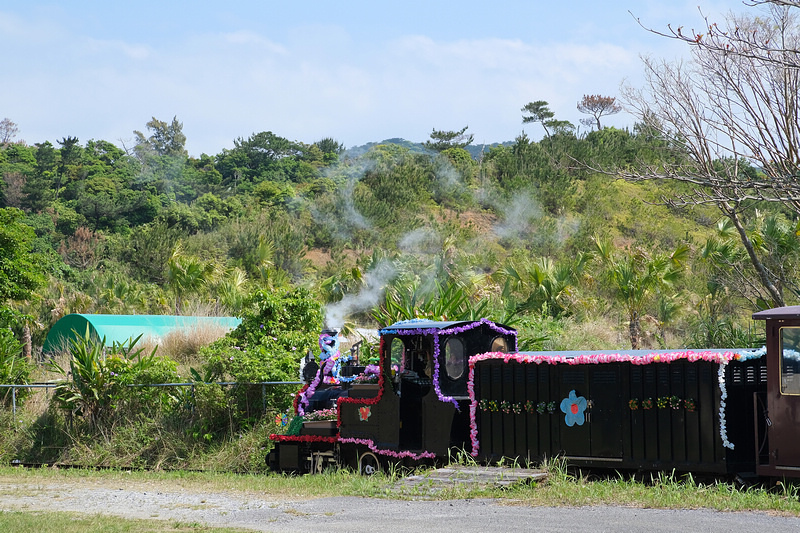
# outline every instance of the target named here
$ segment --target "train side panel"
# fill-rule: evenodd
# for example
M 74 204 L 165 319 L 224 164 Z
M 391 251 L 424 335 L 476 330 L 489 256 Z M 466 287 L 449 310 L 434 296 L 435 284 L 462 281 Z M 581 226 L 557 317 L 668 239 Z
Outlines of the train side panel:
M 714 362 L 677 360 L 672 362 L 637 365 L 626 361 L 597 364 L 572 364 L 524 363 L 517 360 L 491 359 L 477 362 L 474 369 L 475 421 L 480 458 L 491 461 L 507 458 L 536 461 L 555 456 L 566 457 L 572 465 L 623 469 L 707 472 L 722 474 L 753 471 L 754 454 L 752 393 L 763 389 L 764 370 L 760 359 L 723 365 Z M 726 396 L 724 401 L 718 373 L 722 367 Z M 722 405 L 725 418 L 719 417 Z M 722 428 L 728 440 L 723 442 Z

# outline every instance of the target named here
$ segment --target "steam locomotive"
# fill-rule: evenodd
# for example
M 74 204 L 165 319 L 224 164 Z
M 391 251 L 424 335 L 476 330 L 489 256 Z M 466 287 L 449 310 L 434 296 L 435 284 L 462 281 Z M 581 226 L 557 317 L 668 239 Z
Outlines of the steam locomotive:
M 269 436 L 274 444 L 266 460 L 274 471 L 303 473 L 318 472 L 329 466 L 348 466 L 368 475 L 393 463 L 409 466 L 434 463 L 456 450 L 469 452 L 477 461 L 492 463 L 506 458 L 526 463 L 560 455 L 572 466 L 621 470 L 690 472 L 724 476 L 800 477 L 800 329 L 800 305 L 755 312 L 753 319 L 766 321 L 766 345 L 763 349 L 560 352 L 517 352 L 516 330 L 488 320 L 450 322 L 419 320 L 400 322 L 380 330 L 379 359 L 368 365 L 359 365 L 356 354 L 339 355 L 336 332 L 328 331 L 320 335 L 321 363 L 309 359 L 304 370 L 305 384 L 295 397 L 293 417 L 283 433 Z

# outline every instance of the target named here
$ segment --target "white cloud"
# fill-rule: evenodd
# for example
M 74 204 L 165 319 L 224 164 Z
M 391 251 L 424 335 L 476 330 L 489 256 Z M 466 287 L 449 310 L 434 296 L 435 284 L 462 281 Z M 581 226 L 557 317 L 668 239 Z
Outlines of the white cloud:
M 557 117 L 577 124 L 581 116 L 574 107 L 584 93 L 616 95 L 623 77 L 634 83 L 642 70 L 637 56 L 642 52 L 679 49 L 673 44 L 643 31 L 622 11 L 615 16 L 614 34 L 594 19 L 564 24 L 578 40 L 543 39 L 535 33 L 507 38 L 460 35 L 444 38 L 412 32 L 367 42 L 357 28 L 292 20 L 281 32 L 245 23 L 224 29 L 177 27 L 168 39 L 154 40 L 153 34 L 102 38 L 69 20 L 42 8 L 26 18 L 0 11 L 0 43 L 5 46 L 6 72 L 11 72 L 10 82 L 0 85 L 0 101 L 14 102 L 13 108 L 0 113 L 19 123 L 22 134 L 29 142 L 52 141 L 66 135 L 113 140 L 129 138 L 153 116 L 166 121 L 175 115 L 183 122 L 190 154 L 215 153 L 232 146 L 233 139 L 268 129 L 287 138 L 311 142 L 330 135 L 349 146 L 396 136 L 419 142 L 428 138 L 431 129 L 456 129 L 468 124 L 477 142 L 511 141 L 523 128 L 520 108 L 532 100 L 548 100 Z M 642 2 L 641 20 L 680 20 L 689 9 L 683 5 L 663 14 L 664 2 Z M 632 119 L 621 114 L 606 123 L 630 126 Z M 540 127 L 530 127 L 529 135 L 538 138 Z
M 112 57 L 121 56 L 124 58 L 136 61 L 141 61 L 146 60 L 151 57 L 152 51 L 148 45 L 128 43 L 117 40 L 103 40 L 90 38 L 84 41 L 85 45 L 80 47 L 89 54 L 94 55 L 108 55 Z

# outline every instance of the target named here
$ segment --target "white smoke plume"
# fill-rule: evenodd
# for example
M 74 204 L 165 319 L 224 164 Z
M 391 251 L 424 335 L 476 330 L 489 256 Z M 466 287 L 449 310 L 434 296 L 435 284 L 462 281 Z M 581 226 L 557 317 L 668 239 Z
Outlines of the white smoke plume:
M 332 234 L 341 239 L 349 239 L 356 229 L 369 229 L 372 224 L 356 209 L 353 196 L 355 187 L 367 171 L 374 166 L 374 162 L 370 161 L 365 158 L 360 158 L 356 163 L 349 166 L 343 171 L 340 167 L 326 171 L 325 176 L 331 179 L 338 184 L 339 192 L 337 199 L 338 204 L 334 210 L 323 210 L 312 204 L 309 211 L 316 222 L 330 229 Z
M 510 238 L 523 236 L 528 232 L 531 222 L 542 217 L 543 212 L 539 202 L 528 193 L 519 193 L 513 197 L 510 203 L 506 206 L 497 206 L 497 212 L 502 214 L 503 220 L 494 227 L 494 231 L 497 236 L 501 238 Z
M 356 294 L 347 294 L 338 302 L 328 305 L 325 312 L 325 327 L 340 329 L 344 324 L 346 318 L 354 313 L 369 310 L 378 304 L 385 288 L 396 272 L 394 265 L 389 261 L 385 260 L 380 262 L 371 270 L 364 274 L 365 286 Z
M 407 233 L 400 238 L 398 244 L 399 249 L 405 253 L 435 253 L 440 247 L 441 243 L 441 239 L 437 232 L 428 227 L 421 227 Z

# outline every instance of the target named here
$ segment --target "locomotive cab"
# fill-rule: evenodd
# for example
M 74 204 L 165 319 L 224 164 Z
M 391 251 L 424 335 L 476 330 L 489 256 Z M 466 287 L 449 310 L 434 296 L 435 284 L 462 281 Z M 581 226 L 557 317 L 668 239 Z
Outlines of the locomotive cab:
M 516 347 L 516 331 L 488 321 L 458 322 L 417 320 L 397 323 L 379 331 L 384 345 L 383 371 L 387 378 L 384 393 L 397 397 L 397 428 L 398 448 L 405 450 L 424 450 L 442 457 L 450 446 L 462 447 L 469 442 L 468 401 L 469 357 L 490 351 L 506 351 Z

